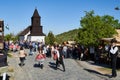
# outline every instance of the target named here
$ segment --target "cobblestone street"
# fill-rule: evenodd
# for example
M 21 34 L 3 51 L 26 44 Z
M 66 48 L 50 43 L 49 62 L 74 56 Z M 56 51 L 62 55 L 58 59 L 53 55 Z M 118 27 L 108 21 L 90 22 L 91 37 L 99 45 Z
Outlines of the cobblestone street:
M 120 80 L 116 78 L 117 79 L 111 79 L 106 76 L 101 75 L 96 73 L 92 73 L 92 69 L 91 72 L 89 68 L 87 68 L 88 66 L 89 67 L 87 64 L 81 61 L 76 61 L 72 59 L 64 59 L 66 70 L 64 73 L 62 70 L 62 66 L 60 66 L 58 70 L 56 70 L 54 69 L 55 61 L 53 59 L 47 58 L 46 59 L 44 63 L 44 67 L 42 70 L 40 67 L 36 66 L 37 62 L 35 62 L 35 54 L 32 56 L 27 56 L 25 62 L 25 66 L 21 67 L 19 65 L 19 58 L 17 56 L 12 58 L 8 58 L 8 60 L 9 66 L 13 67 L 14 71 L 12 74 L 12 75 L 14 79 L 15 80 Z M 15 55 L 18 53 L 14 53 Z M 85 67 L 86 65 L 86 67 L 85 69 L 84 65 Z

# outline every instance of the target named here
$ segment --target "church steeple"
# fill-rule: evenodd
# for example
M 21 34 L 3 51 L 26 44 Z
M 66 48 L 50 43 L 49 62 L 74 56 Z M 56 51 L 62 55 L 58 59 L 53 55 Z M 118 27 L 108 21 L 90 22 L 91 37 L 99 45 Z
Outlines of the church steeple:
M 32 17 L 31 16 L 31 21 L 30 34 L 32 36 L 37 36 L 44 35 L 43 31 L 42 30 L 41 21 L 41 17 L 40 17 L 38 12 L 37 9 L 35 9 Z
M 41 24 L 41 18 L 37 10 L 38 9 L 35 9 L 33 14 L 31 18 L 31 25 L 26 28 L 25 30 L 20 33 L 20 40 L 24 40 L 33 41 L 37 41 L 45 43 L 45 33 L 44 35 L 42 28 L 43 30 L 43 26 Z
M 37 25 L 37 27 L 40 26 L 41 26 L 41 18 L 39 14 L 37 9 L 35 9 L 33 15 L 31 19 L 31 23 L 33 23 L 31 25 L 36 27 Z
M 37 9 L 35 9 L 35 10 L 32 17 L 39 17 L 40 18 L 39 14 Z

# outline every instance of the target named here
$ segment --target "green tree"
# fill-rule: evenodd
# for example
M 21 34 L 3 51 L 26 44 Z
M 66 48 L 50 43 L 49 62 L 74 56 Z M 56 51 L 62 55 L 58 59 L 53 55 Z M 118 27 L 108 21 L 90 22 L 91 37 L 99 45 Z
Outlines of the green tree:
M 82 17 L 80 22 L 81 24 L 81 28 L 79 30 L 77 37 L 77 39 L 76 39 L 78 43 L 85 45 L 95 45 L 99 44 L 99 39 L 103 38 L 105 38 L 103 37 L 108 38 L 113 36 L 113 34 L 117 33 L 115 29 L 116 27 L 116 25 L 120 24 L 115 20 L 114 19 L 112 16 L 106 15 L 102 16 L 96 15 L 94 15 L 94 11 L 89 11 L 91 12 L 84 12 L 87 14 L 83 17 Z
M 74 29 L 72 30 L 71 30 L 67 32 L 66 32 L 56 35 L 56 41 L 61 44 L 61 43 L 69 41 L 74 41 L 77 35 L 78 31 L 78 29 Z
M 9 41 L 9 40 L 16 41 L 17 41 L 19 37 L 17 36 L 19 35 L 15 35 L 12 33 L 8 34 L 7 33 L 4 37 L 4 40 Z
M 55 37 L 53 33 L 52 32 L 51 30 L 48 34 L 49 35 L 45 37 L 45 41 L 47 45 L 48 44 L 53 45 L 55 41 Z
M 7 34 L 4 36 L 4 40 L 8 41 L 11 40 L 13 35 L 11 34 Z

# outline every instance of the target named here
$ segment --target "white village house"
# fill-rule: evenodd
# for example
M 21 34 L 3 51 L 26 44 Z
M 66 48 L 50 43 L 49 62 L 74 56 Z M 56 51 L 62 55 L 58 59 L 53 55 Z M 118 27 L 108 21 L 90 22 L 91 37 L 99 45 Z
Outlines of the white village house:
M 45 43 L 45 34 L 43 32 L 43 26 L 41 26 L 41 17 L 40 17 L 38 12 L 36 8 L 35 10 L 32 17 L 31 18 L 31 25 L 29 26 L 25 29 L 19 34 L 19 40 L 22 41 L 24 40 L 27 41 L 25 40 L 30 41 L 36 41 Z

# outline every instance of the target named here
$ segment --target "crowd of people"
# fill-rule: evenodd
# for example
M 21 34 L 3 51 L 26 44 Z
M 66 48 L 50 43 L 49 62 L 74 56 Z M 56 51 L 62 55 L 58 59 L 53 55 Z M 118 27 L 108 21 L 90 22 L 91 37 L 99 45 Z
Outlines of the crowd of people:
M 100 45 L 97 47 L 92 46 L 88 47 L 86 47 L 82 45 L 69 45 L 68 43 L 64 43 L 62 44 L 58 44 L 56 45 L 62 46 L 62 53 L 63 51 L 64 58 L 69 58 L 81 60 L 92 60 L 96 62 L 100 62 L 98 63 L 102 62 L 100 61 L 101 59 L 101 55 L 105 53 L 105 50 L 107 53 L 107 49 L 106 51 L 105 48 L 101 45 Z M 44 52 L 46 55 L 46 57 L 52 57 L 52 53 L 54 52 L 55 45 L 45 45 L 44 43 L 40 42 L 34 42 L 28 41 L 30 42 L 26 41 L 19 41 L 12 43 L 14 42 L 9 43 L 7 40 L 4 44 L 5 44 L 4 48 L 6 52 L 7 51 L 10 50 L 14 52 L 17 51 L 19 51 L 21 46 L 25 49 L 29 49 L 29 51 L 28 55 L 30 55 L 30 56 L 37 52 L 39 47 L 42 47 L 44 51 Z
M 60 44 L 50 45 L 45 45 L 44 43 L 40 42 L 23 41 L 19 41 L 14 43 L 4 42 L 5 46 L 4 46 L 6 51 L 10 50 L 15 51 L 19 51 L 20 55 L 20 61 L 21 66 L 24 66 L 25 63 L 24 62 L 26 56 L 27 55 L 23 53 L 26 53 L 24 49 L 29 49 L 28 55 L 31 56 L 36 53 L 37 53 L 36 55 L 36 61 L 38 61 L 38 63 L 41 67 L 42 68 L 43 68 L 43 64 L 45 59 L 46 59 L 46 57 L 50 58 L 54 58 L 55 61 L 56 59 L 56 64 L 55 69 L 57 69 L 57 67 L 61 64 L 63 68 L 64 73 L 65 71 L 64 58 L 70 58 L 80 60 L 85 60 L 83 61 L 90 60 L 91 60 L 95 62 L 96 63 L 98 62 L 99 63 L 103 62 L 101 56 L 102 58 L 102 54 L 107 53 L 107 57 L 109 58 L 109 46 L 104 46 L 100 45 L 97 47 L 92 46 L 88 47 L 86 47 L 82 45 L 71 45 L 67 43 Z M 57 58 L 55 58 L 55 54 L 57 54 Z M 40 55 L 39 58 L 37 56 Z

